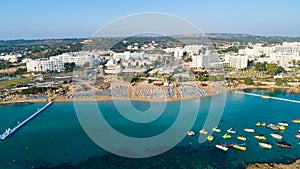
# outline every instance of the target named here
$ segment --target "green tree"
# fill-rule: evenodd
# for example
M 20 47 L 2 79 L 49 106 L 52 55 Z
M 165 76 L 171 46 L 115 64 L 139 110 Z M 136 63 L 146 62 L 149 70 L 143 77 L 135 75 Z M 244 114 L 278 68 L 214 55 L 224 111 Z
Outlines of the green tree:
M 0 64 L 0 69 L 6 69 L 10 67 L 10 62 L 6 60 L 1 63 Z
M 72 72 L 75 66 L 75 63 L 73 62 L 71 63 L 65 63 L 64 66 L 66 72 Z
M 206 81 L 206 77 L 203 75 L 199 75 L 197 80 L 200 81 Z
M 261 63 L 263 62 L 257 62 L 255 65 L 255 70 L 260 71 L 264 71 L 268 68 L 266 68 L 267 63 L 265 62 Z
M 18 68 L 15 73 L 16 75 L 20 75 L 26 73 L 27 72 L 27 68 Z
M 266 66 L 267 72 L 271 75 L 276 75 L 284 71 L 284 69 L 280 66 L 276 65 L 278 64 L 272 63 L 274 64 L 269 64 Z

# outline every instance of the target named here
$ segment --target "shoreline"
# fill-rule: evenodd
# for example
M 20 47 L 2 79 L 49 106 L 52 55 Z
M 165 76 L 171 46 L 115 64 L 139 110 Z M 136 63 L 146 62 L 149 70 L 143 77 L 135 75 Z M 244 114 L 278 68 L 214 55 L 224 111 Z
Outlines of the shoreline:
M 205 98 L 212 97 L 223 93 L 232 92 L 230 91 L 226 91 L 218 93 L 211 95 L 195 97 L 173 98 L 138 98 L 118 97 L 107 97 L 87 98 L 78 99 L 68 98 L 52 98 L 48 100 L 50 100 L 56 102 L 79 102 L 98 101 L 123 101 L 128 100 L 132 101 L 157 102 L 172 102 L 189 100 Z M 35 103 L 39 103 L 46 102 L 45 99 L 33 99 L 29 100 L 16 100 L 12 101 L 0 102 L 0 106 L 18 104 Z
M 299 168 L 300 164 L 300 159 L 296 159 L 292 161 L 288 161 L 287 163 L 276 163 L 272 162 L 268 163 L 251 163 L 249 164 L 244 168 L 249 169 L 253 169 L 270 168 L 277 168 L 284 169 Z
M 296 89 L 292 87 L 278 86 L 242 86 L 242 87 L 230 89 L 210 95 L 194 97 L 182 97 L 174 98 L 176 97 L 168 98 L 161 98 L 157 97 L 153 98 L 147 98 L 127 97 L 102 97 L 90 98 L 92 97 L 76 99 L 72 98 L 65 98 L 61 97 L 53 98 L 48 98 L 47 100 L 51 100 L 57 102 L 67 102 L 96 101 L 106 101 L 121 100 L 119 101 L 126 100 L 136 101 L 159 102 L 171 102 L 188 100 L 206 98 L 210 97 L 224 93 L 228 93 L 241 90 L 254 89 L 266 89 L 270 90 L 279 89 L 290 90 L 294 90 Z M 36 103 L 40 103 L 45 102 L 47 101 L 44 99 L 34 99 L 28 100 L 23 99 L 19 100 L 13 100 L 2 102 L 0 102 L 0 106 L 7 105 L 17 104 Z M 300 94 L 300 89 L 299 92 L 293 93 L 296 94 Z

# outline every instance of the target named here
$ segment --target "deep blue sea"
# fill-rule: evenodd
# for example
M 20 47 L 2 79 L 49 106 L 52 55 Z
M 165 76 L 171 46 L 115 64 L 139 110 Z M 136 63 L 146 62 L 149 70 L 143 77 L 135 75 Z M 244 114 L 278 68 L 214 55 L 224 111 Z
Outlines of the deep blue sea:
M 294 160 L 300 158 L 300 140 L 295 139 L 294 136 L 299 128 L 300 124 L 291 123 L 291 120 L 300 118 L 300 104 L 239 94 L 234 92 L 226 93 L 226 101 L 225 108 L 218 126 L 218 128 L 224 130 L 220 133 L 212 133 L 215 139 L 211 142 L 206 142 L 199 144 L 198 139 L 199 135 L 198 131 L 202 128 L 209 111 L 211 104 L 211 97 L 203 98 L 200 101 L 200 108 L 198 112 L 197 118 L 191 130 L 195 131 L 196 136 L 192 137 L 186 136 L 177 146 L 162 154 L 147 158 L 141 158 L 135 159 L 118 156 L 104 150 L 91 140 L 81 127 L 72 102 L 56 102 L 36 117 L 15 133 L 5 140 L 0 140 L 0 169 L 59 168 L 85 168 L 89 169 L 98 168 L 242 168 L 249 163 L 258 162 L 281 162 L 286 163 Z M 149 123 L 137 123 L 130 121 L 122 116 L 114 106 L 114 102 L 110 101 L 99 101 L 98 104 L 104 117 L 111 126 L 117 131 L 126 135 L 133 137 L 145 138 L 157 135 L 168 129 L 174 122 L 178 116 L 178 111 L 180 107 L 179 101 L 172 102 L 168 102 L 162 115 L 155 120 Z M 0 131 L 2 132 L 9 127 L 13 127 L 47 103 L 35 103 L 33 104 L 20 104 L 0 106 Z M 293 149 L 284 149 L 276 146 L 276 140 L 268 135 L 275 132 L 263 127 L 255 127 L 257 121 L 276 124 L 282 121 L 288 121 L 289 125 L 285 131 L 280 133 L 284 138 L 285 141 L 293 145 Z M 246 152 L 234 149 L 229 149 L 226 153 L 215 148 L 215 144 L 222 143 L 244 143 L 236 138 L 240 133 L 247 137 L 246 144 L 247 148 Z M 283 90 L 245 90 L 248 92 L 295 100 L 300 100 L 300 95 L 292 95 Z M 267 136 L 267 141 L 273 144 L 273 148 L 269 150 L 263 149 L 258 146 L 258 140 L 252 138 L 258 134 L 263 134 Z M 136 101 L 132 101 L 132 105 L 137 109 L 143 111 L 149 108 L 149 102 Z M 232 134 L 232 138 L 227 140 L 222 138 L 228 128 L 237 129 L 237 134 Z M 184 103 L 189 105 L 191 109 L 196 106 L 197 100 L 188 100 Z M 242 130 L 245 128 L 253 128 L 257 131 L 254 133 L 247 133 Z M 81 102 L 89 106 L 90 102 Z M 105 138 L 105 130 L 101 133 Z M 87 109 L 87 114 L 92 112 Z M 163 103 L 155 102 L 158 105 Z M 182 125 L 189 122 L 185 121 Z M 125 101 L 117 101 L 121 103 Z M 188 111 L 184 112 L 188 115 Z

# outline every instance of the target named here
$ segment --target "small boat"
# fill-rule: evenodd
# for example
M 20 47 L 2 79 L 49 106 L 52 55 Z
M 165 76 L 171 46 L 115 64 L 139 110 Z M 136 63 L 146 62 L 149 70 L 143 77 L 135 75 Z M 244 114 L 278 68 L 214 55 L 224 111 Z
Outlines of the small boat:
M 298 119 L 292 120 L 293 123 L 300 123 L 300 118 Z
M 261 125 L 262 127 L 266 127 L 266 123 L 264 121 Z
M 237 139 L 244 141 L 246 141 L 247 138 L 245 136 L 241 135 L 237 136 Z
M 256 139 L 261 140 L 266 140 L 266 137 L 262 134 L 257 135 L 259 136 L 254 136 Z
M 276 144 L 281 147 L 286 148 L 293 148 L 291 144 L 286 143 L 285 141 L 280 141 L 282 142 L 277 142 Z
M 225 138 L 223 139 L 228 139 L 232 137 L 227 133 L 221 137 Z
M 282 136 L 277 133 L 273 134 L 270 134 L 270 136 L 276 139 L 280 140 L 284 137 Z
M 228 133 L 235 134 L 236 132 L 236 128 L 235 130 L 231 130 L 233 129 L 231 128 L 227 130 Z
M 256 131 L 253 129 L 247 128 L 243 130 L 246 132 L 252 133 Z
M 286 127 L 284 126 L 278 126 L 279 130 L 281 131 L 285 131 Z
M 188 131 L 187 134 L 189 136 L 194 136 L 195 134 L 196 133 L 192 131 Z
M 279 122 L 278 125 L 287 127 L 288 125 L 287 121 L 281 121 L 283 122 Z
M 209 141 L 213 141 L 214 139 L 214 137 L 212 136 L 208 136 L 207 139 Z
M 261 148 L 271 149 L 272 147 L 272 145 L 270 143 L 266 142 L 260 142 L 259 145 Z
M 266 128 L 269 128 L 276 131 L 277 130 L 279 130 L 279 126 L 274 124 L 270 124 L 266 126 L 268 127 Z
M 203 129 L 199 131 L 201 133 L 199 134 L 204 134 L 205 135 L 209 133 L 204 129 Z
M 261 124 L 262 123 L 258 122 L 256 124 L 257 127 L 261 126 Z
M 224 151 L 228 151 L 229 148 L 227 146 L 223 144 L 216 144 L 218 145 L 214 145 L 219 149 Z
M 247 148 L 245 147 L 247 146 L 235 145 L 236 144 L 232 145 L 233 148 L 238 149 L 244 151 L 246 151 Z
M 300 133 L 300 130 L 298 130 L 298 133 Z
M 214 132 L 219 132 L 217 133 L 221 132 L 221 129 L 219 129 L 216 127 L 212 129 Z
M 300 139 L 300 134 L 296 134 L 294 137 L 298 139 Z

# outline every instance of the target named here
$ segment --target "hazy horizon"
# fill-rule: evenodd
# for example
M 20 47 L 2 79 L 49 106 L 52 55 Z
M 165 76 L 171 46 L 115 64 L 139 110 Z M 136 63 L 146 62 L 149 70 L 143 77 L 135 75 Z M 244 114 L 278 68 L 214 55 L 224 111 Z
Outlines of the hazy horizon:
M 203 32 L 211 32 L 237 34 L 247 34 L 259 36 L 271 36 L 300 37 L 300 24 L 298 20 L 300 13 L 298 9 L 300 5 L 300 1 L 294 0 L 285 1 L 277 0 L 269 0 L 261 1 L 257 0 L 249 1 L 236 1 L 232 0 L 226 1 L 219 0 L 211 1 L 202 1 L 192 0 L 187 2 L 176 0 L 168 0 L 164 1 L 154 0 L 150 2 L 134 0 L 130 1 L 113 0 L 111 1 L 100 1 L 92 0 L 88 2 L 80 0 L 44 1 L 32 0 L 25 1 L 16 0 L 10 1 L 1 1 L 0 4 L 2 8 L 0 12 L 1 23 L 0 32 L 0 40 L 28 39 L 51 39 L 74 38 L 86 38 L 90 37 L 98 30 L 109 23 L 125 16 L 140 13 L 155 12 L 173 15 L 181 18 L 193 24 Z
M 52 38 L 24 38 L 6 39 L 0 39 L 0 41 L 6 41 L 23 40 L 51 40 L 68 39 L 84 39 L 101 38 L 127 38 L 124 36 L 104 36 L 102 37 L 70 37 Z M 300 36 L 292 36 L 270 35 L 272 36 L 264 35 L 259 35 L 243 33 L 235 33 L 217 32 L 207 32 L 209 33 L 204 33 L 205 35 L 218 34 L 236 35 L 246 35 L 251 36 L 268 37 L 283 37 L 296 38 L 300 38 Z M 177 34 L 179 35 L 174 35 L 170 36 L 166 35 L 156 36 L 159 37 L 165 37 L 180 36 L 189 35 L 187 34 Z M 136 36 L 139 37 L 155 37 L 153 36 L 144 36 L 140 35 L 142 36 Z M 193 35 L 198 35 L 196 34 L 190 33 Z

